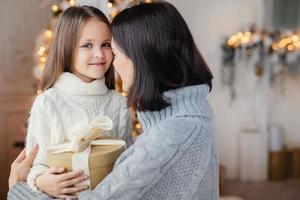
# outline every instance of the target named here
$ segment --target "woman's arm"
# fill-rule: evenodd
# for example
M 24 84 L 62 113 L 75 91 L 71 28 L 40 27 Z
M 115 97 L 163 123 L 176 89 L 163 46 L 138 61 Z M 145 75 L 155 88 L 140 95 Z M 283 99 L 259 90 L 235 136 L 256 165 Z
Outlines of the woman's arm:
M 152 129 L 150 132 L 142 134 L 130 148 L 124 152 L 118 160 L 119 161 L 112 172 L 96 187 L 94 191 L 88 191 L 81 194 L 79 199 L 99 199 L 103 200 L 114 199 L 126 200 L 139 199 L 155 184 L 182 154 L 186 148 L 190 145 L 197 135 L 192 133 L 201 132 L 201 125 L 187 122 L 181 119 L 170 120 L 170 123 L 166 125 L 160 125 L 160 127 Z M 178 124 L 185 124 L 185 130 L 178 130 Z M 127 157 L 123 160 L 123 155 Z
M 31 168 L 33 161 L 36 156 L 38 152 L 39 147 L 40 146 L 36 145 L 31 150 L 27 157 L 24 148 L 22 151 L 14 161 L 11 166 L 10 174 L 9 179 L 9 189 L 13 187 L 17 182 L 26 181 L 27 177 L 28 174 Z

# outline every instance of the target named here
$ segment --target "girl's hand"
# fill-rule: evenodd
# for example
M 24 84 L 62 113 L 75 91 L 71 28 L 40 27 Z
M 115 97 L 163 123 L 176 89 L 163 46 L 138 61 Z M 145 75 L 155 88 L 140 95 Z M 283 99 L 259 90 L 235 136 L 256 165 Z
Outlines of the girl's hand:
M 65 199 L 66 198 L 76 198 L 76 193 L 84 190 L 88 189 L 88 185 L 76 186 L 74 185 L 88 179 L 88 176 L 84 175 L 82 170 L 70 172 L 65 172 L 65 168 L 61 167 L 51 167 L 45 172 L 41 175 L 36 178 L 36 186 L 42 191 L 54 197 L 59 198 Z

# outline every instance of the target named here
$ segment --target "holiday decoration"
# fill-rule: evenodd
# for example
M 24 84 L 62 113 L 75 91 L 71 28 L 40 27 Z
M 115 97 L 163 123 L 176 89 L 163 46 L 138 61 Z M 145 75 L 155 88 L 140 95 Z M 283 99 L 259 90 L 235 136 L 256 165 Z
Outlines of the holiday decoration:
M 236 63 L 242 61 L 247 62 L 254 59 L 253 73 L 259 78 L 267 73 L 271 87 L 274 84 L 277 77 L 282 77 L 282 74 L 286 75 L 295 76 L 299 75 L 300 61 L 300 32 L 294 31 L 287 31 L 283 32 L 277 31 L 269 32 L 265 30 L 258 30 L 255 26 L 251 26 L 248 31 L 239 32 L 225 39 L 224 43 L 222 45 L 222 67 L 221 71 L 222 75 L 222 83 L 230 88 L 231 99 L 235 99 L 236 95 L 234 84 L 236 73 Z M 268 64 L 270 66 L 268 70 L 265 69 Z

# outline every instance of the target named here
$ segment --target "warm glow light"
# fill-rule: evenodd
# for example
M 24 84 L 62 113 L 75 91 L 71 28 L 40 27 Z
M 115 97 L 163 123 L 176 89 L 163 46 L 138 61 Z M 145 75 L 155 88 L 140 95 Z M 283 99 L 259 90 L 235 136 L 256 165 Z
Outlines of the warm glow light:
M 300 41 L 298 41 L 293 45 L 298 49 L 300 49 Z
M 46 57 L 43 56 L 40 58 L 40 62 L 45 63 L 46 61 Z
M 298 35 L 294 35 L 291 37 L 294 42 L 300 41 L 299 40 L 299 36 Z
M 114 18 L 118 13 L 119 12 L 113 11 L 111 13 L 112 18 Z
M 71 6 L 75 6 L 76 2 L 75 0 L 70 0 L 69 3 Z
M 294 49 L 294 45 L 291 44 L 287 46 L 287 48 L 289 51 L 293 51 Z
M 237 38 L 240 39 L 242 39 L 244 35 L 242 32 L 238 32 L 237 34 Z
M 288 44 L 292 42 L 293 41 L 292 38 L 291 39 L 290 37 L 286 39 L 286 43 Z
M 38 51 L 38 55 L 40 56 L 44 55 L 44 53 L 46 49 L 45 47 L 41 46 Z
M 42 90 L 37 90 L 37 93 L 38 95 L 42 93 Z
M 43 56 L 44 54 L 44 53 L 40 51 L 39 50 L 37 54 L 40 56 Z
M 279 48 L 284 48 L 286 45 L 285 39 L 282 39 L 279 43 L 279 45 L 278 43 Z
M 245 35 L 247 37 L 251 37 L 252 33 L 251 35 L 251 32 L 246 32 Z
M 52 11 L 55 12 L 59 11 L 58 10 L 58 6 L 57 5 L 53 5 L 52 7 Z
M 241 41 L 243 42 L 241 43 L 245 43 L 244 44 L 249 42 L 250 41 L 250 37 L 244 36 L 246 37 L 243 37 Z
M 39 51 L 43 52 L 47 49 L 43 46 L 41 46 L 39 49 Z
M 45 34 L 48 38 L 52 38 L 52 31 L 51 30 L 47 30 L 46 29 Z
M 230 37 L 230 38 L 227 43 L 229 43 L 227 44 L 231 46 L 234 45 L 235 42 L 237 42 L 237 37 L 235 36 L 234 36 Z
M 137 123 L 136 126 L 137 129 L 140 129 L 141 128 L 141 124 L 139 123 Z
M 112 8 L 113 4 L 110 2 L 106 5 L 110 8 Z

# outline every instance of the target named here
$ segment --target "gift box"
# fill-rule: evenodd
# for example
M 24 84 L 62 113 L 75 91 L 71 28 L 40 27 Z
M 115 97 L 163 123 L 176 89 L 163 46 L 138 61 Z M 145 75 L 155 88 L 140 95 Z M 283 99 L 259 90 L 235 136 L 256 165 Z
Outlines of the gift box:
M 112 171 L 115 162 L 121 153 L 125 150 L 125 146 L 121 145 L 99 145 L 91 147 L 91 152 L 89 155 L 89 168 L 91 189 L 94 189 L 105 177 L 108 174 Z M 73 171 L 72 164 L 72 159 L 74 152 L 51 153 L 50 150 L 47 154 L 47 162 L 48 166 L 61 166 L 65 167 L 68 171 Z
M 103 130 L 112 130 L 112 123 L 111 119 L 105 116 L 99 116 L 89 124 L 80 123 L 76 124 L 71 133 L 72 137 L 71 140 L 64 143 L 55 145 L 48 148 L 47 153 L 46 162 L 49 167 L 60 166 L 65 167 L 69 171 L 83 170 L 85 174 L 89 176 L 90 179 L 80 183 L 89 185 L 92 190 L 112 171 L 115 162 L 120 155 L 126 148 L 126 144 L 124 140 L 103 134 Z

